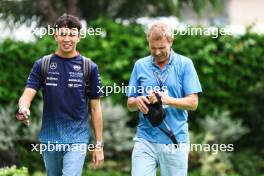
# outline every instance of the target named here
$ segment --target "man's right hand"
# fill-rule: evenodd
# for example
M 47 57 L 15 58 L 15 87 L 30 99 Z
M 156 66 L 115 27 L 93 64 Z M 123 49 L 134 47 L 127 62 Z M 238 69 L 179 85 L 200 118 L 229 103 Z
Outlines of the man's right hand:
M 30 122 L 28 118 L 30 116 L 30 112 L 29 108 L 25 106 L 21 106 L 19 109 L 18 114 L 16 116 L 17 120 L 21 121 L 26 125 L 28 126 Z
M 139 110 L 145 114 L 147 114 L 149 110 L 146 105 L 147 104 L 145 103 L 150 104 L 150 102 L 146 96 L 139 96 L 137 97 L 136 98 L 136 103 Z

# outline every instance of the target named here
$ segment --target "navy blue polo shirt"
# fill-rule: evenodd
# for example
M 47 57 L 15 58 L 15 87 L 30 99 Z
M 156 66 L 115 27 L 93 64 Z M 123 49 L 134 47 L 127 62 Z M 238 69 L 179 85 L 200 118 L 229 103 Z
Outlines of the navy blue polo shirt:
M 81 55 L 78 55 L 72 58 L 63 58 L 55 54 L 53 54 L 51 58 L 45 84 L 43 87 L 43 95 L 44 105 L 41 130 L 39 136 L 40 142 L 45 143 L 89 143 L 89 134 L 88 113 L 87 98 L 85 94 L 85 88 L 83 68 L 83 59 Z M 42 60 L 38 59 L 34 64 L 28 79 L 26 87 L 34 89 L 37 91 L 41 88 L 41 70 Z M 100 90 L 101 84 L 97 65 L 92 61 L 91 74 L 91 84 L 89 99 L 98 99 L 102 94 Z

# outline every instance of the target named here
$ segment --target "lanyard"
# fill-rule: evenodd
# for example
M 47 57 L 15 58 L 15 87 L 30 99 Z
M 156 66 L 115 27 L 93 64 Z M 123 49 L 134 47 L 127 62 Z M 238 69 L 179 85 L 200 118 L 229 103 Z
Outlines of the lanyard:
M 155 77 L 157 82 L 159 86 L 162 91 L 165 91 L 163 90 L 162 89 L 162 88 L 164 85 L 168 77 L 169 73 L 171 70 L 171 65 L 169 65 L 169 66 L 166 70 L 165 75 L 163 80 L 162 78 L 159 74 L 159 72 L 157 68 L 155 66 L 153 62 L 152 64 L 152 68 L 154 76 Z

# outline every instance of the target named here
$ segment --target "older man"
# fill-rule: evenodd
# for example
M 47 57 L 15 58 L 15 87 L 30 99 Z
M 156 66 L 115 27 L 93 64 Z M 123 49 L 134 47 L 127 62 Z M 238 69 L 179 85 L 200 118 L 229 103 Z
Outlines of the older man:
M 135 139 L 135 143 L 132 155 L 132 176 L 155 176 L 157 167 L 160 167 L 161 176 L 183 176 L 187 175 L 188 161 L 188 146 L 189 142 L 188 127 L 188 115 L 187 110 L 196 110 L 198 105 L 198 93 L 202 92 L 200 82 L 191 59 L 176 53 L 171 49 L 173 42 L 173 32 L 167 24 L 161 22 L 157 22 L 150 27 L 147 36 L 151 55 L 140 59 L 135 63 L 130 80 L 129 87 L 127 93 L 128 99 L 127 104 L 129 111 L 139 111 L 139 122 Z M 152 121 L 155 115 L 149 107 L 161 101 L 161 110 L 165 113 L 162 115 L 161 123 L 155 126 Z M 155 111 L 157 106 L 153 106 Z M 143 89 L 145 91 L 138 91 Z

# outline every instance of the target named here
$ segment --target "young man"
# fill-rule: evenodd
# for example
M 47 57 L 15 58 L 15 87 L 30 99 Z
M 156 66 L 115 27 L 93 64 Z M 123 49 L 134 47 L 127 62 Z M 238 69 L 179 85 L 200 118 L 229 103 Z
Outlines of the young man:
M 77 176 L 81 175 L 89 140 L 88 108 L 91 114 L 91 118 L 95 133 L 96 143 L 92 158 L 94 168 L 98 167 L 102 164 L 104 159 L 102 139 L 102 131 L 103 126 L 100 99 L 101 94 L 99 90 L 101 84 L 97 65 L 91 61 L 89 82 L 89 95 L 86 94 L 85 77 L 83 67 L 84 59 L 75 48 L 80 39 L 81 22 L 76 17 L 66 14 L 58 18 L 55 24 L 56 31 L 54 38 L 58 45 L 57 50 L 50 57 L 50 61 L 46 75 L 43 75 L 43 64 L 45 64 L 44 57 L 36 61 L 34 65 L 27 81 L 26 87 L 19 101 L 19 113 L 23 114 L 21 120 L 27 125 L 29 125 L 30 105 L 37 91 L 42 87 L 43 91 L 44 108 L 43 113 L 41 130 L 39 135 L 39 139 L 42 145 L 56 145 L 56 149 L 42 151 L 43 158 L 46 170 L 48 176 L 59 176 L 63 175 Z
M 198 103 L 198 93 L 202 91 L 199 80 L 191 59 L 176 53 L 171 49 L 173 42 L 173 32 L 165 23 L 159 22 L 152 25 L 148 32 L 147 37 L 151 55 L 138 60 L 135 64 L 130 80 L 127 94 L 128 98 L 127 104 L 129 111 L 139 111 L 139 123 L 137 127 L 137 131 L 132 156 L 132 176 L 155 176 L 158 165 L 162 176 L 187 176 L 189 135 L 188 135 L 187 110 L 196 110 Z M 157 123 L 159 118 L 162 123 Z M 155 106 L 150 106 L 155 104 Z

